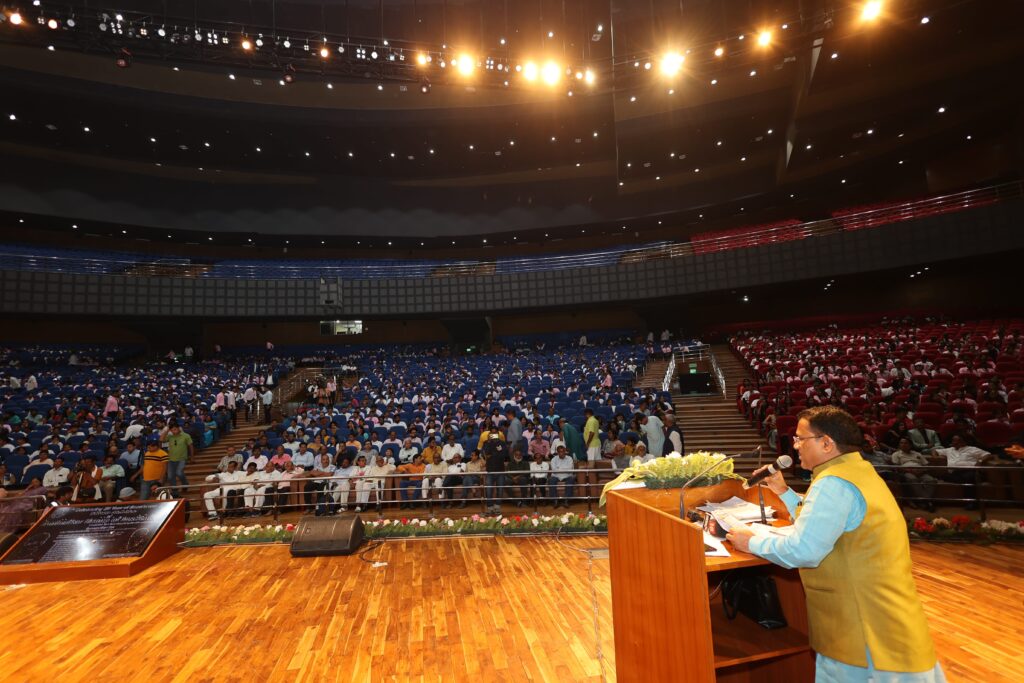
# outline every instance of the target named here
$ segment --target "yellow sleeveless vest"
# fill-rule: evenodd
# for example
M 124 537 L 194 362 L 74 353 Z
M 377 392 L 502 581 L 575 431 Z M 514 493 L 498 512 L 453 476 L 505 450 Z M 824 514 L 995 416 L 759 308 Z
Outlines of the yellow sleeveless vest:
M 925 615 L 912 577 L 908 535 L 904 518 L 892 494 L 872 466 L 856 452 L 850 452 L 814 468 L 811 487 L 826 476 L 835 476 L 854 484 L 866 501 L 865 519 L 856 530 L 842 534 L 831 551 L 816 568 L 799 569 L 805 590 L 811 647 L 818 653 L 846 664 L 867 667 L 866 650 L 870 651 L 875 669 L 897 672 L 921 672 L 934 668 L 936 658 Z M 827 505 L 827 501 L 819 499 L 817 505 Z

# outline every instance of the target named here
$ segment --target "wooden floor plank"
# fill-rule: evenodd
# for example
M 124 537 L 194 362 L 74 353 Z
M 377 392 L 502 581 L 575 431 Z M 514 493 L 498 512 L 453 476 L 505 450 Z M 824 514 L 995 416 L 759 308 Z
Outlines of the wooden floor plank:
M 389 563 L 380 569 L 356 557 L 291 559 L 286 546 L 250 546 L 187 550 L 134 578 L 99 582 L 31 585 L 3 591 L 0 631 L 33 648 L 0 648 L 0 666 L 5 683 L 102 680 L 211 682 L 278 681 L 600 681 L 586 555 L 571 547 L 607 547 L 606 537 L 573 538 L 564 543 L 548 538 L 488 538 L 392 541 L 370 551 L 367 558 Z M 938 652 L 951 681 L 1019 682 L 1024 660 L 1019 644 L 1024 641 L 1024 549 L 1018 547 L 920 544 L 912 545 L 915 575 Z M 604 671 L 611 682 L 615 677 L 608 560 L 593 563 Z

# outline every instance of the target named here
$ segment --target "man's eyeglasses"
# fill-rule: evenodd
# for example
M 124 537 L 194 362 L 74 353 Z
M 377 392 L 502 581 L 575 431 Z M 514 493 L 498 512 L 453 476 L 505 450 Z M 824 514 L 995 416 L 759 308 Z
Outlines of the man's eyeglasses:
M 805 437 L 802 437 L 798 435 L 794 435 L 792 438 L 794 445 L 798 444 L 803 441 L 809 440 L 813 440 L 823 438 L 828 435 L 821 435 Z

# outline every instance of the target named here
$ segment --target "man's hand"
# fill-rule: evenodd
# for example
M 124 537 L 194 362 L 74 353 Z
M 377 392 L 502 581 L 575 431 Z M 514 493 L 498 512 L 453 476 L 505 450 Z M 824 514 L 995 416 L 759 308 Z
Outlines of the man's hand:
M 761 483 L 767 485 L 769 489 L 778 495 L 785 493 L 789 487 L 785 482 L 783 472 L 779 471 L 765 478 Z M 767 470 L 769 466 L 765 465 L 753 472 L 752 475 L 756 475 Z
M 745 526 L 734 526 L 731 531 L 727 534 L 726 538 L 737 551 L 745 552 L 749 553 L 749 541 L 754 536 L 754 532 Z

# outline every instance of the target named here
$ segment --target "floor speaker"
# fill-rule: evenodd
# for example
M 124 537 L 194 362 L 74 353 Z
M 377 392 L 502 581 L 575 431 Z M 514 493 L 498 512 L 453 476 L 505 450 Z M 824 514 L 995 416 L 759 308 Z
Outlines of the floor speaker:
M 362 543 L 364 538 L 363 524 L 360 517 L 354 514 L 344 514 L 339 516 L 307 517 L 301 519 L 295 530 L 290 549 L 293 557 L 329 556 L 334 555 L 349 555 L 355 552 Z

